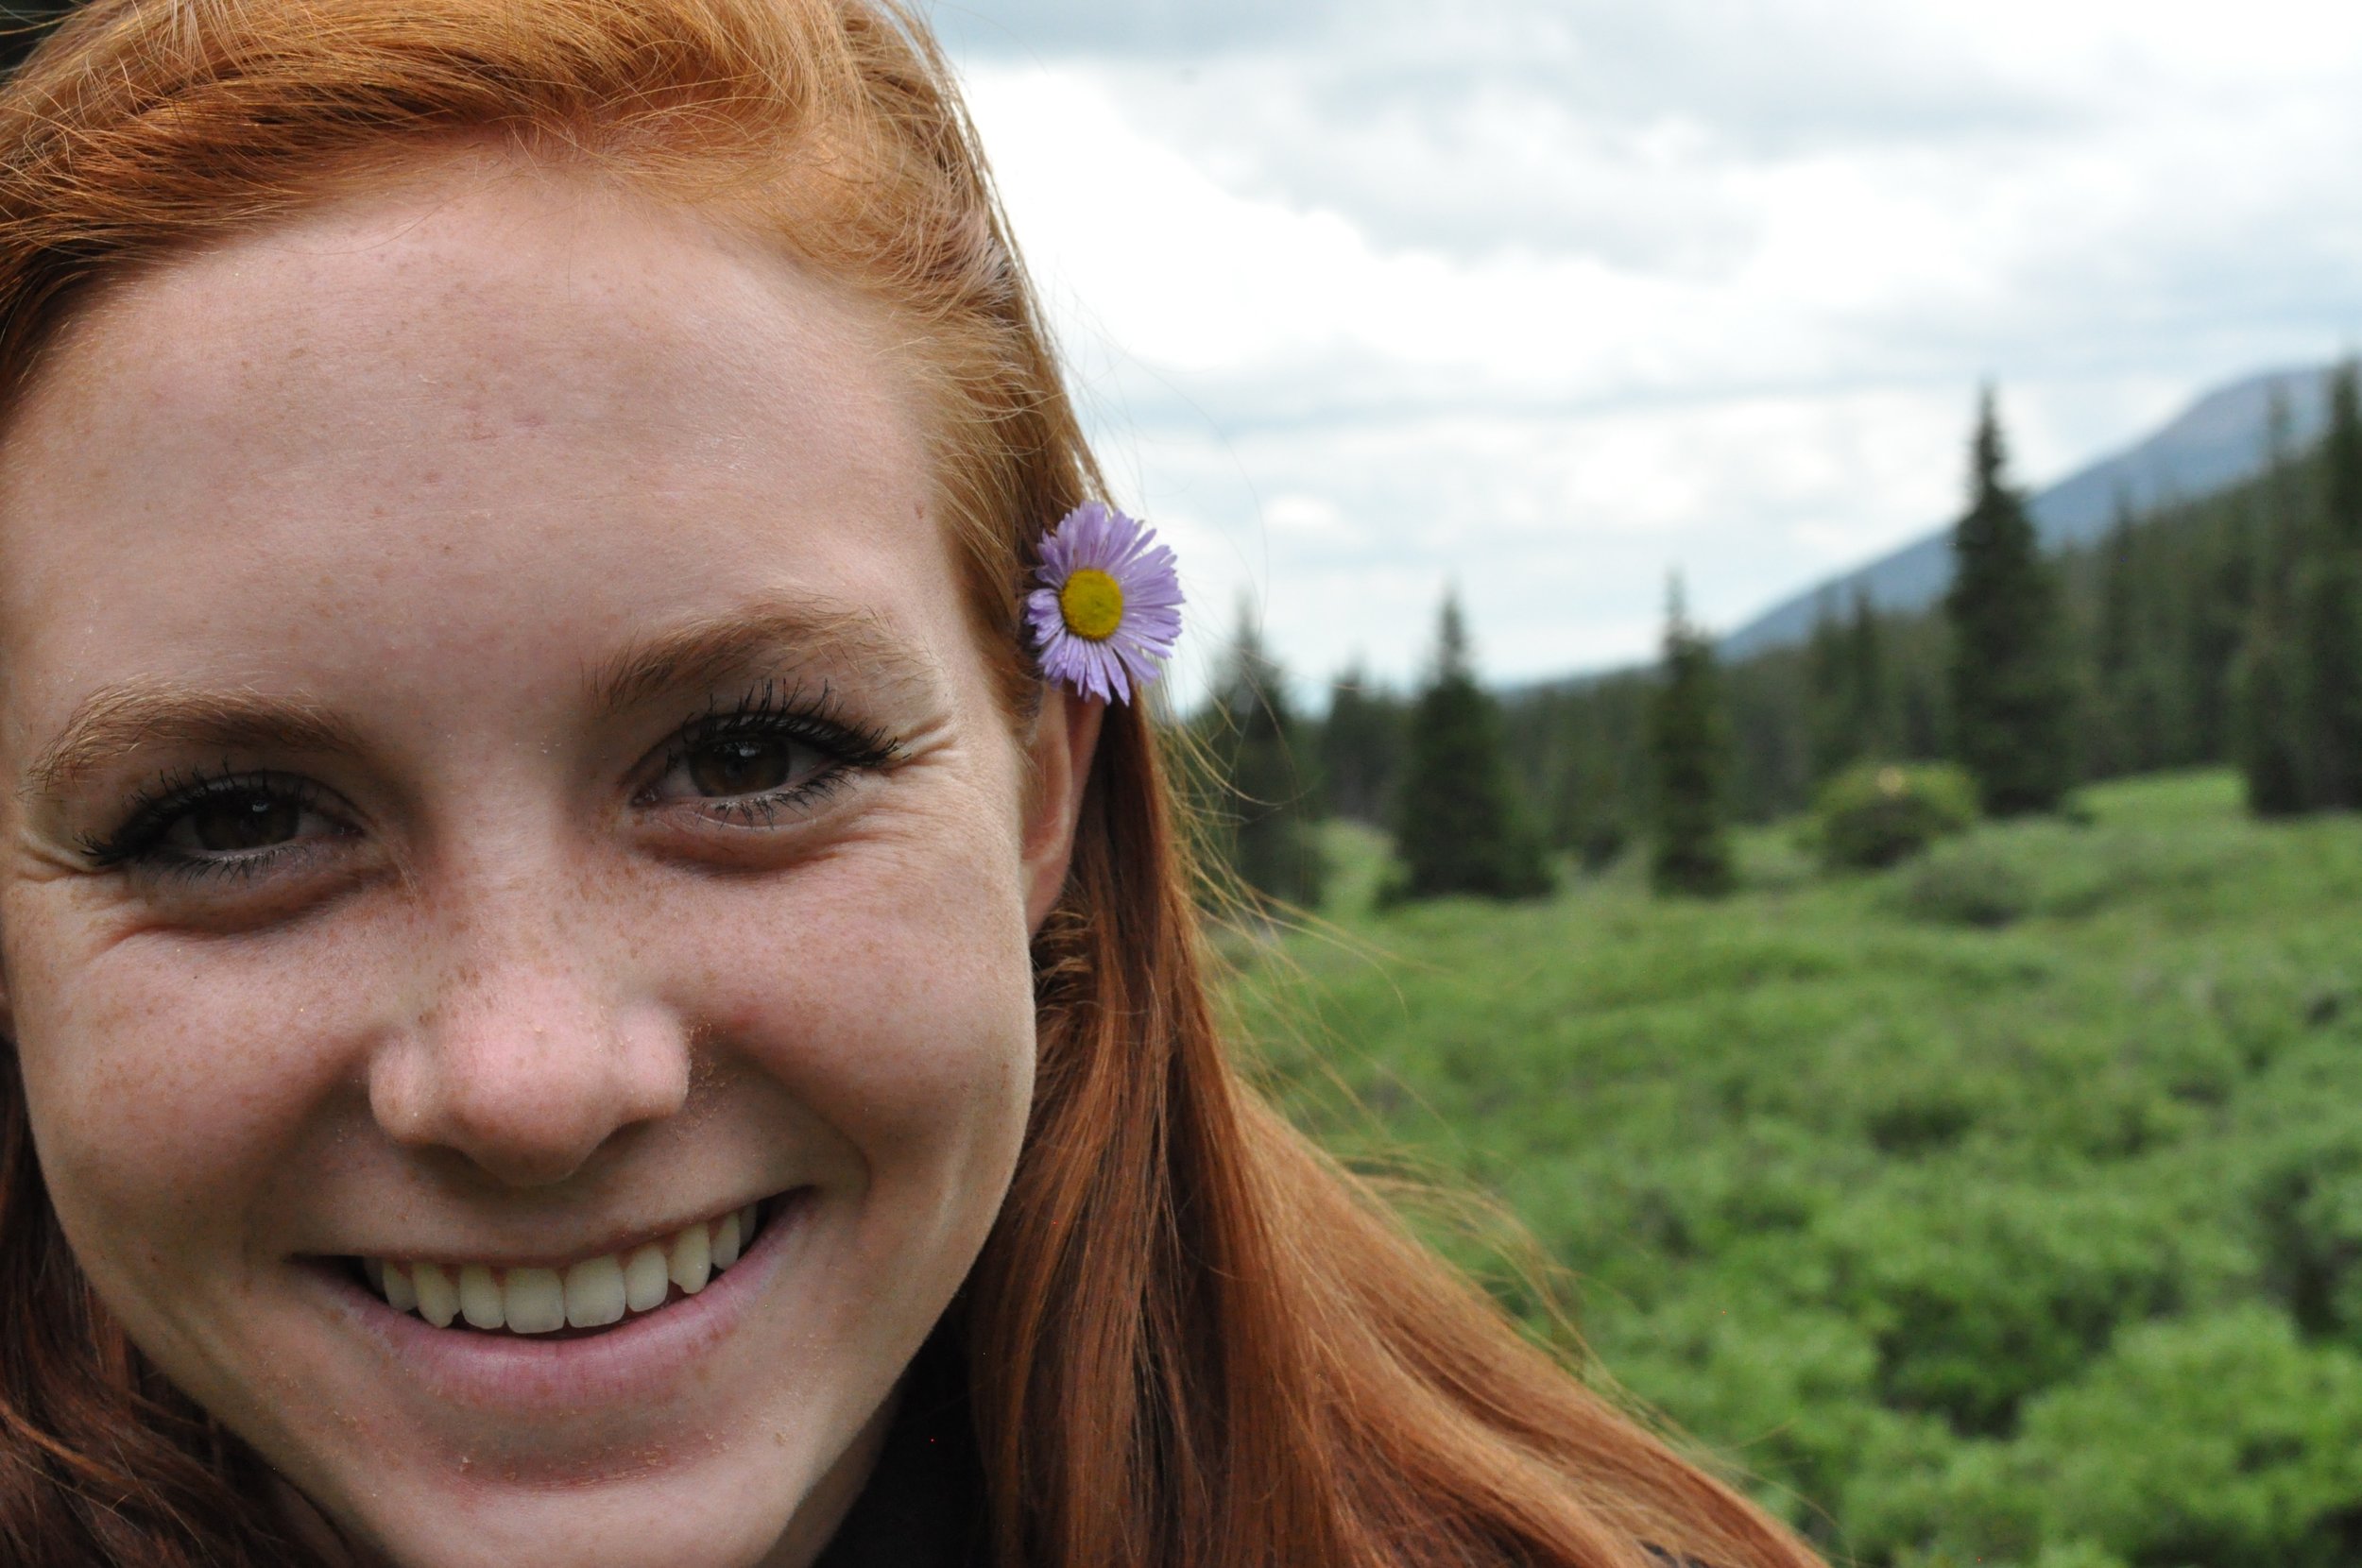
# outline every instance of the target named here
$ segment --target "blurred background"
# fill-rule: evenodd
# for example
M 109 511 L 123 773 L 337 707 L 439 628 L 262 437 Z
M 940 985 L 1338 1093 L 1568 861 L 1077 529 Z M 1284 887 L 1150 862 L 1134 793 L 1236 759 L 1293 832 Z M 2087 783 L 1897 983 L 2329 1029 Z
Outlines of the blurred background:
M 1258 1072 L 1292 1113 L 1345 1158 L 1498 1202 L 1496 1219 L 1432 1225 L 1530 1324 L 1714 1453 L 1834 1558 L 1874 1564 L 2286 1568 L 2362 1562 L 2362 425 L 2350 360 L 2362 332 L 2362 8 L 2273 0 L 2234 8 L 2084 0 L 1481 0 L 1429 6 L 993 0 L 935 7 L 1119 495 L 1179 546 L 1193 622 L 1168 713 L 1193 739 L 1209 854 L 1248 894 L 1210 903 Z

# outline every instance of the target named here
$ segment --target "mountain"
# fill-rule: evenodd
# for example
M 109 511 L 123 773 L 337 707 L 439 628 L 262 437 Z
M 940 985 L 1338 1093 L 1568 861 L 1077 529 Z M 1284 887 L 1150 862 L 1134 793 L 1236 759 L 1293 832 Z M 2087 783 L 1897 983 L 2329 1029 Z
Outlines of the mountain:
M 2308 445 L 2325 430 L 2329 366 L 2262 373 L 2209 392 L 2156 433 L 2127 450 L 2090 465 L 2029 498 L 2029 511 L 2045 548 L 2055 550 L 2097 541 L 2111 525 L 2120 493 L 2137 508 L 2210 493 L 2255 474 L 2264 463 L 2268 412 L 2275 390 L 2285 397 L 2295 444 Z M 1841 614 L 1858 588 L 1882 611 L 1918 610 L 1940 599 L 1951 580 L 1950 528 L 1948 524 L 1864 566 L 1785 600 L 1722 639 L 1719 652 L 1727 660 L 1806 640 L 1823 601 Z

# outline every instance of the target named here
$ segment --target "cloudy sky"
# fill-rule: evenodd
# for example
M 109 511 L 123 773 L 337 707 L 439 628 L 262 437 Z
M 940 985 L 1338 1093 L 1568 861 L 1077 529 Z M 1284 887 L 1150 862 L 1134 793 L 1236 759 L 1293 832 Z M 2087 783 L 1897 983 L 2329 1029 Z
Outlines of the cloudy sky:
M 1957 503 L 1976 385 L 1998 383 L 2022 479 L 2043 484 L 2154 426 L 2208 385 L 2261 368 L 2329 359 L 2362 339 L 2362 6 L 2337 0 L 941 0 L 933 13 L 950 47 L 1121 502 L 1156 520 L 1183 551 L 1202 656 L 1253 595 L 1268 640 L 1308 686 L 1354 659 L 1398 682 L 1416 674 L 1446 582 L 1459 584 L 1493 678 L 1546 676 L 1646 656 L 1674 568 L 1705 622 L 1727 630 L 1784 595 L 1942 522 Z

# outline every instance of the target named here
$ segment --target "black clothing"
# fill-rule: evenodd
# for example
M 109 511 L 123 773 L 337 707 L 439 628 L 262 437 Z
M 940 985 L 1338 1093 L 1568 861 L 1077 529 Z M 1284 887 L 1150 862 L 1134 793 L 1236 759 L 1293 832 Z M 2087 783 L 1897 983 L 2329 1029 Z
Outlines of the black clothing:
M 814 1568 L 982 1568 L 986 1561 L 985 1515 L 981 1470 L 965 1388 L 965 1370 L 956 1352 L 931 1341 L 914 1362 L 898 1412 L 871 1477 Z

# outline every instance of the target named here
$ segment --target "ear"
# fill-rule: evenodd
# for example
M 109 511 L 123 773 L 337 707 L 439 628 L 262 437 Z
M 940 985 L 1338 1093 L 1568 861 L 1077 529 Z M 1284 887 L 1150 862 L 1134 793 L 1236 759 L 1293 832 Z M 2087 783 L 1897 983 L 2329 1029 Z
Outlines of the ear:
M 1023 855 L 1026 882 L 1026 912 L 1029 931 L 1038 931 L 1063 888 L 1071 856 L 1080 808 L 1105 710 L 1104 702 L 1078 697 L 1061 687 L 1051 688 L 1033 727 L 1028 760 L 1031 777 Z

